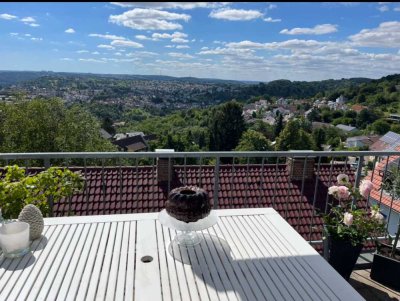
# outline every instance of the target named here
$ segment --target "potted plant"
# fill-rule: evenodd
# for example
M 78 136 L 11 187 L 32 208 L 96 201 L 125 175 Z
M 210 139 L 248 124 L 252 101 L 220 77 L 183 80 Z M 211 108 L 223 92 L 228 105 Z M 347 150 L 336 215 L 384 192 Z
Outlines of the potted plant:
M 399 224 L 394 239 L 388 234 L 389 244 L 377 241 L 377 249 L 373 259 L 370 276 L 374 280 L 379 282 L 387 286 L 390 286 L 398 290 L 400 289 L 400 282 L 399 278 L 400 272 L 400 250 L 397 246 L 400 234 L 400 222 Z M 389 171 L 382 182 L 381 188 L 388 192 L 395 199 L 400 199 L 400 173 L 398 168 L 394 168 Z
M 38 207 L 43 215 L 47 216 L 51 209 L 48 200 L 51 198 L 54 203 L 65 197 L 70 196 L 76 191 L 83 189 L 84 180 L 82 176 L 78 173 L 73 172 L 66 168 L 62 168 L 52 167 L 34 175 L 27 175 L 25 168 L 14 165 L 4 167 L 5 173 L 0 182 L 0 206 L 2 214 L 5 219 L 16 219 L 23 208 L 28 204 L 32 204 Z
M 327 239 L 328 251 L 328 261 L 334 269 L 348 281 L 352 271 L 364 244 L 369 237 L 376 241 L 376 237 L 385 230 L 385 223 L 383 215 L 379 211 L 378 206 L 372 206 L 370 209 L 365 206 L 361 207 L 357 207 L 357 201 L 367 197 L 372 188 L 372 183 L 366 179 L 362 181 L 358 190 L 350 184 L 348 176 L 344 174 L 340 174 L 337 178 L 338 186 L 333 186 L 329 188 L 328 192 L 336 200 L 337 206 L 332 207 L 329 213 L 323 216 L 324 224 L 325 239 Z

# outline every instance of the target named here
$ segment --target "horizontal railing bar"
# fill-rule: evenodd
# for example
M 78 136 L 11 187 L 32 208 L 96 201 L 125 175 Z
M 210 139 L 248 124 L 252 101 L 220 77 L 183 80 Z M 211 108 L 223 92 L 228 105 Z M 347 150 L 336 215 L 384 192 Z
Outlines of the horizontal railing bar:
M 312 241 L 308 241 L 308 243 L 312 245 L 317 244 L 323 243 L 323 240 L 314 240 Z M 383 241 L 388 239 L 388 237 L 382 236 L 383 237 L 378 237 L 377 240 L 379 241 Z M 369 238 L 365 239 L 368 241 L 372 241 L 374 239 Z M 394 235 L 387 235 L 389 236 L 393 238 L 394 238 Z
M 267 157 L 299 157 L 303 156 L 314 157 L 321 157 L 319 156 L 330 157 L 352 156 L 356 157 L 365 156 L 400 156 L 400 151 L 316 151 L 312 152 L 308 151 L 265 151 L 241 152 L 227 151 L 225 152 L 174 152 L 170 153 L 158 152 L 70 152 L 26 153 L 4 153 L 0 154 L 0 160 L 36 159 L 45 159 L 49 158 L 54 159 L 73 158 L 77 159 L 86 158 L 96 159 L 115 158 L 183 158 L 183 156 L 197 158 L 201 157 L 204 158 L 228 158 L 233 156 L 238 157 L 248 157 L 252 158 Z

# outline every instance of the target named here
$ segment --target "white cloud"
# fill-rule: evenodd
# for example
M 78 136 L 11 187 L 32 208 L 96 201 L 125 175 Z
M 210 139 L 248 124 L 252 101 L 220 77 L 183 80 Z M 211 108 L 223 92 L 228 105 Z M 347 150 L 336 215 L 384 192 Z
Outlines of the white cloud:
M 17 16 L 5 13 L 1 14 L 0 15 L 0 19 L 9 20 L 17 19 L 18 18 Z
M 379 27 L 371 29 L 363 29 L 358 33 L 354 35 L 349 36 L 349 39 L 354 42 L 358 46 L 390 48 L 395 48 L 400 47 L 400 22 L 396 21 L 392 21 L 390 22 L 384 22 L 379 25 Z
M 377 8 L 380 12 L 384 12 L 389 11 L 389 7 L 386 5 L 382 6 L 381 6 Z
M 70 33 L 71 34 L 75 33 L 75 30 L 72 28 L 67 28 L 69 29 L 65 30 L 65 33 Z
M 111 15 L 109 18 L 109 22 L 113 23 L 134 29 L 141 30 L 171 30 L 182 29 L 182 25 L 174 22 L 169 22 L 177 20 L 189 21 L 191 17 L 190 15 L 184 14 L 173 13 L 165 11 L 153 9 L 147 9 L 135 8 L 135 9 L 127 11 L 120 15 Z
M 29 37 L 33 36 L 30 34 L 24 34 L 24 36 Z
M 176 48 L 179 49 L 187 49 L 191 47 L 187 45 L 186 45 L 177 45 Z
M 322 24 L 320 25 L 316 25 L 315 27 L 311 28 L 294 28 L 290 30 L 288 29 L 284 29 L 280 31 L 281 34 L 296 35 L 306 34 L 315 35 L 319 35 L 337 32 L 337 25 L 329 24 Z
M 144 46 L 142 44 L 128 40 L 115 40 L 111 42 L 111 44 L 112 46 L 123 47 L 143 48 Z
M 210 48 L 206 47 L 202 47 L 201 50 L 208 50 Z
M 136 52 L 127 53 L 126 56 L 129 57 L 136 56 L 143 57 L 147 57 L 158 56 L 159 54 L 154 52 L 146 51 L 134 51 Z
M 135 38 L 141 40 L 152 40 L 152 38 L 150 38 L 144 35 L 136 35 Z
M 30 23 L 29 22 L 29 26 L 34 27 L 39 27 L 40 25 L 36 23 Z M 24 23 L 27 24 L 28 24 L 28 23 Z
M 170 52 L 172 53 L 168 53 L 169 56 L 178 58 L 187 59 L 194 58 L 193 56 L 188 54 L 184 53 Z
M 97 34 L 93 33 L 95 34 L 89 34 L 89 37 L 95 37 L 111 40 L 126 40 L 126 38 L 121 36 L 112 35 L 108 34 Z
M 18 33 L 10 33 L 11 36 L 18 36 L 20 34 Z
M 281 19 L 274 19 L 270 17 L 266 17 L 268 18 L 264 18 L 263 21 L 273 23 L 277 22 L 281 22 Z
M 21 21 L 25 23 L 36 23 L 36 20 L 32 17 L 24 17 L 26 18 L 22 18 Z
M 81 58 L 80 57 L 79 61 L 86 62 L 102 63 L 106 63 L 102 60 L 101 60 L 90 58 L 87 59 Z
M 256 19 L 263 17 L 263 13 L 259 11 L 255 10 L 249 10 L 237 9 L 223 8 L 225 9 L 213 10 L 209 15 L 209 17 L 217 19 L 220 19 L 232 21 L 246 21 Z
M 99 55 L 101 54 L 97 51 L 92 52 L 93 55 Z
M 77 53 L 81 53 L 79 54 L 84 53 L 89 53 L 89 51 L 87 50 L 79 50 L 77 51 L 75 52 Z
M 270 4 L 268 7 L 269 10 L 276 9 L 277 7 L 278 6 L 274 4 Z
M 190 40 L 179 38 L 175 38 L 171 39 L 171 42 L 176 43 L 188 43 L 189 41 Z
M 136 62 L 141 60 L 137 58 L 129 59 L 113 58 L 101 58 L 102 61 L 100 61 L 104 63 L 109 62 L 119 63 L 122 62 Z
M 73 61 L 73 59 L 71 58 L 62 58 L 59 60 L 66 61 Z
M 112 4 L 117 5 L 123 7 L 137 7 L 157 9 L 184 9 L 205 8 L 213 8 L 223 6 L 229 4 L 229 2 L 219 2 L 221 3 L 213 2 L 111 2 Z
M 166 45 L 165 48 L 174 48 L 176 46 L 174 45 Z
M 109 50 L 112 50 L 116 48 L 110 45 L 101 44 L 96 47 Z
M 234 42 L 228 43 L 225 45 L 229 48 L 246 49 L 263 49 L 268 48 L 266 44 L 245 40 L 245 41 L 238 42 Z
M 32 37 L 31 40 L 34 41 L 42 41 L 43 39 L 44 38 L 40 38 Z
M 395 11 L 396 11 L 400 12 L 400 6 L 398 6 L 393 9 Z
M 152 38 L 161 39 L 167 39 L 180 38 L 184 38 L 188 37 L 188 35 L 184 33 L 180 32 L 175 32 L 171 34 L 165 33 L 154 33 L 152 34 Z
M 122 53 L 121 52 L 117 52 L 113 54 L 117 56 L 122 56 Z

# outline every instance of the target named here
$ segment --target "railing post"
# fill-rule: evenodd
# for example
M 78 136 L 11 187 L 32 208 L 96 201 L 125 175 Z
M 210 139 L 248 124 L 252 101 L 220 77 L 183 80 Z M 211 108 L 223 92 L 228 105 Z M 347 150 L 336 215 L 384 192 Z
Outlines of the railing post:
M 214 183 L 213 202 L 213 208 L 216 209 L 217 209 L 218 205 L 219 184 L 219 177 L 220 159 L 217 155 L 216 160 L 216 161 L 214 173 Z
M 45 158 L 44 161 L 44 167 L 46 171 L 49 167 L 50 169 L 50 158 Z
M 48 203 L 50 208 L 50 212 L 49 213 L 50 217 L 53 217 L 54 215 L 54 211 L 53 213 L 54 207 L 53 196 L 49 196 L 47 197 L 47 201 Z M 50 158 L 45 158 L 44 161 L 44 169 L 46 170 L 50 168 Z
M 355 186 L 356 188 L 359 187 L 360 182 L 361 178 L 363 164 L 364 158 L 365 157 L 361 156 L 359 158 L 359 162 L 358 162 L 356 175 L 355 182 Z
M 328 239 L 326 238 L 324 239 L 323 240 L 323 255 L 324 259 L 328 261 L 329 257 L 329 250 Z M 324 234 L 325 236 L 325 231 Z

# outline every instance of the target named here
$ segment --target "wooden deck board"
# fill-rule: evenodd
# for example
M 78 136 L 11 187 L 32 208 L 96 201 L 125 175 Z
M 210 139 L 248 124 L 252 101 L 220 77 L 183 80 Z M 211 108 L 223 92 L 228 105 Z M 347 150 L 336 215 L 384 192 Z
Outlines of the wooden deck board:
M 400 292 L 385 286 L 375 281 L 370 278 L 370 269 L 366 269 L 364 270 L 356 270 L 351 274 L 351 278 L 349 282 L 353 287 L 355 289 L 368 301 L 396 301 L 400 300 Z

